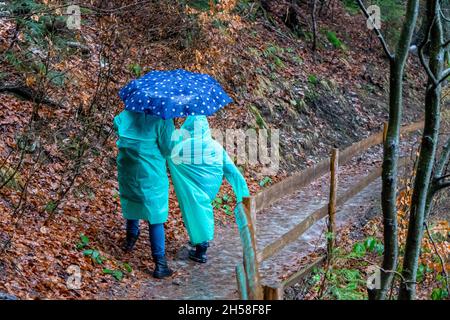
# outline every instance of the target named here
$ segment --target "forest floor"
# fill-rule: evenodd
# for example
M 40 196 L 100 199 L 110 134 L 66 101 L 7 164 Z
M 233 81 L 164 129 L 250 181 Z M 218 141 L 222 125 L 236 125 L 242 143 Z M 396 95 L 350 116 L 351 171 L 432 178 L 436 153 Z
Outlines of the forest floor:
M 47 6 L 47 12 L 30 16 L 19 29 L 17 20 L 0 17 L 0 133 L 1 182 L 12 174 L 12 178 L 0 191 L 0 290 L 23 299 L 83 299 L 105 297 L 143 297 L 146 288 L 166 283 L 151 279 L 148 272 L 152 265 L 147 240 L 141 236 L 133 255 L 124 255 L 120 248 L 124 233 L 119 201 L 115 162 L 116 152 L 115 139 L 111 134 L 112 119 L 123 107 L 117 96 L 117 91 L 131 79 L 151 70 L 183 68 L 213 74 L 236 101 L 210 119 L 212 128 L 280 129 L 280 169 L 276 175 L 265 176 L 260 165 L 239 164 L 253 194 L 297 170 L 310 166 L 327 156 L 331 147 L 342 148 L 380 130 L 387 116 L 388 64 L 377 41 L 364 27 L 366 22 L 360 15 L 349 13 L 340 1 L 317 19 L 320 27 L 317 51 L 312 53 L 306 7 L 295 9 L 302 22 L 300 31 L 295 34 L 285 25 L 282 15 L 288 7 L 288 1 L 279 1 L 276 6 L 265 11 L 246 1 L 223 0 L 215 11 L 197 11 L 179 6 L 176 1 L 153 2 L 136 9 L 115 11 L 109 14 L 93 9 L 84 11 L 81 31 L 55 30 L 46 35 L 42 28 L 49 26 L 40 20 L 50 12 L 56 16 L 63 14 L 54 1 L 28 1 Z M 405 101 L 404 124 L 414 121 L 421 117 L 424 75 L 415 56 L 409 58 L 405 84 Z M 180 249 L 187 240 L 176 198 L 171 188 L 170 195 L 170 217 L 166 225 L 168 253 L 171 260 L 178 259 Z M 217 238 L 227 242 L 227 230 L 232 230 L 234 221 L 229 209 L 233 204 L 230 187 L 226 184 L 218 194 L 218 199 L 231 198 L 229 203 L 218 206 L 216 212 Z M 9 86 L 22 86 L 42 93 L 47 100 L 41 102 L 3 90 Z M 83 280 L 80 290 L 67 289 L 72 267 L 80 268 Z M 185 289 L 183 273 L 192 265 L 182 261 L 173 285 Z M 111 1 L 107 4 L 118 7 L 131 1 Z M 212 261 L 218 258 L 211 247 Z

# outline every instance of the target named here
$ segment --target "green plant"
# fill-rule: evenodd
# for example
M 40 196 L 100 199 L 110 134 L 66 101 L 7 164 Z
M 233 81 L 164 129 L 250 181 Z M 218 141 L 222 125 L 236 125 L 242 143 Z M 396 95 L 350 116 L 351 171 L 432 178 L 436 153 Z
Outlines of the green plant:
M 120 270 L 115 270 L 104 268 L 103 271 L 104 274 L 108 274 L 114 277 L 116 280 L 121 281 L 123 279 L 124 275 L 122 271 Z
M 21 16 L 35 12 L 45 9 L 45 6 L 33 0 L 18 0 L 14 1 L 11 1 L 10 4 L 6 5 L 6 9 L 12 12 L 17 16 Z
M 14 52 L 9 51 L 5 53 L 5 55 L 6 61 L 13 67 L 17 70 L 20 71 L 28 71 L 29 69 L 24 62 L 23 62 L 21 57 L 17 56 Z
M 335 234 L 334 236 L 333 232 L 326 232 L 325 234 L 325 238 L 327 241 L 331 241 L 331 240 L 335 239 Z
M 263 51 L 263 55 L 267 58 L 270 58 L 276 56 L 280 50 L 281 49 L 277 46 L 273 44 L 271 44 Z
M 338 300 L 361 300 L 365 298 L 365 293 L 360 291 L 360 286 L 365 284 L 358 270 L 347 269 L 343 269 L 335 270 L 334 284 L 331 287 L 330 291 L 333 296 Z
M 277 67 L 285 68 L 284 67 L 285 65 L 284 64 L 280 57 L 276 56 L 275 58 L 274 56 L 274 62 Z
M 359 243 L 355 243 L 352 250 L 351 255 L 356 258 L 360 258 L 364 256 L 366 253 L 366 248 L 363 243 L 357 242 Z
M 432 235 L 431 235 L 434 241 L 439 243 L 444 242 L 447 240 L 447 237 L 443 234 L 439 232 L 434 232 L 436 233 L 432 233 Z
M 448 297 L 448 293 L 446 289 L 440 288 L 434 288 L 432 291 L 431 295 L 431 299 L 434 300 L 443 300 L 447 298 Z
M 259 186 L 262 187 L 264 187 L 269 184 L 272 183 L 272 179 L 271 178 L 266 176 L 267 177 L 265 177 L 259 182 Z
M 251 20 L 249 21 L 254 21 L 259 17 L 265 14 L 265 13 L 259 2 L 260 1 L 244 0 L 238 0 L 233 10 L 236 13 L 246 17 L 246 19 Z
M 267 129 L 267 125 L 263 117 L 257 107 L 253 105 L 250 105 L 249 107 L 251 112 L 254 114 L 256 123 L 259 128 L 262 129 Z
M 343 45 L 341 41 L 337 36 L 335 32 L 331 31 L 326 31 L 326 36 L 328 40 L 333 46 L 333 47 L 337 49 L 341 49 Z
M 321 268 L 314 270 L 311 280 L 313 286 L 315 284 L 315 292 L 320 290 L 317 286 L 321 286 L 322 282 L 321 280 L 325 277 L 327 285 L 326 289 L 322 294 L 327 298 L 342 300 L 360 300 L 365 299 L 365 282 L 362 278 L 359 270 L 354 269 L 342 268 L 338 269 L 332 268 L 325 270 Z
M 133 271 L 131 265 L 128 263 L 123 263 L 123 268 L 124 268 L 126 272 L 131 273 Z
M 219 197 L 217 197 L 213 200 L 212 204 L 213 208 L 218 209 L 220 209 L 222 204 L 223 204 L 223 200 Z
M 431 269 L 430 269 L 428 265 L 422 264 L 421 263 L 418 267 L 417 272 L 416 281 L 419 282 L 423 281 L 425 278 L 426 274 L 431 272 L 433 270 Z
M 226 202 L 230 202 L 231 201 L 231 197 L 227 194 L 225 194 L 222 198 L 223 201 Z
M 307 102 L 312 103 L 316 101 L 319 97 L 318 93 L 316 91 L 312 89 L 307 89 L 305 93 L 305 103 Z
M 142 75 L 142 68 L 139 64 L 135 63 L 133 63 L 128 66 L 128 69 L 134 76 L 139 77 Z
M 65 56 L 69 56 L 76 53 L 76 50 L 70 50 L 68 47 L 68 42 L 79 41 L 75 37 L 75 32 L 71 32 L 66 26 L 66 16 L 57 14 L 41 1 L 31 0 L 9 1 L 2 9 L 13 13 L 17 28 L 20 32 L 21 38 L 17 43 L 17 46 L 12 47 L 4 53 L 6 60 L 15 70 L 26 76 L 26 82 L 28 86 L 32 86 L 38 80 L 47 80 L 51 84 L 58 87 L 63 87 L 65 84 L 65 74 L 52 68 L 53 60 L 48 58 L 51 52 L 50 56 L 58 56 L 58 61 L 62 60 Z
M 65 74 L 57 71 L 50 71 L 47 76 L 47 77 L 54 85 L 59 87 L 63 87 L 65 83 Z
M 218 209 L 216 210 L 221 210 L 227 214 L 228 215 L 232 215 L 232 209 L 228 203 L 232 201 L 232 198 L 227 194 L 226 194 L 221 197 L 219 196 L 214 199 L 212 203 L 213 208 Z
M 49 212 L 53 212 L 56 208 L 57 205 L 56 202 L 55 202 L 51 200 L 51 201 L 48 202 L 44 208 L 45 211 L 51 213 Z
M 88 250 L 84 250 L 83 253 L 84 256 L 90 256 L 93 262 L 98 264 L 102 264 L 104 260 L 104 257 L 101 256 L 99 251 L 98 250 L 90 249 L 86 249 Z
M 263 51 L 263 55 L 264 57 L 273 61 L 273 64 L 270 64 L 271 69 L 274 70 L 279 67 L 284 68 L 284 63 L 281 58 L 281 56 L 284 52 L 284 49 L 277 46 L 278 45 L 271 44 Z
M 316 75 L 312 74 L 310 74 L 307 79 L 308 82 L 313 85 L 317 85 L 319 82 L 319 81 Z
M 377 239 L 374 237 L 368 237 L 362 242 L 358 242 L 354 244 L 352 251 L 349 256 L 352 257 L 356 258 L 360 258 L 367 254 L 369 252 L 375 253 L 379 255 L 382 255 L 384 248 L 383 244 Z
M 77 243 L 76 247 L 77 249 L 81 249 L 87 246 L 87 244 L 88 246 L 90 241 L 89 238 L 87 236 L 81 233 L 80 236 L 80 241 L 81 242 Z
M 228 205 L 223 205 L 222 210 L 228 215 L 232 215 L 232 210 L 230 206 Z
M 355 15 L 359 13 L 360 11 L 360 9 L 356 1 L 354 0 L 343 0 L 344 7 L 348 13 L 349 12 L 351 15 Z

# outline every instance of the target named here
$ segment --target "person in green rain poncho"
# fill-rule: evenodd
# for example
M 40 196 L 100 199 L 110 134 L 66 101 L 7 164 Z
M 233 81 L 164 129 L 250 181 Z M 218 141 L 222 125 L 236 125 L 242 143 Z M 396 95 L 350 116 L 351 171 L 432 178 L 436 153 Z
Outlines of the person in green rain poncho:
M 169 277 L 173 272 L 168 267 L 165 255 L 165 234 L 164 225 L 168 217 L 169 184 L 166 166 L 166 158 L 170 153 L 171 137 L 175 128 L 172 120 L 163 120 L 158 117 L 142 113 L 138 113 L 125 110 L 114 118 L 114 127 L 118 137 L 117 145 L 118 149 L 117 163 L 118 171 L 119 192 L 123 216 L 126 220 L 126 238 L 123 249 L 128 252 L 132 250 L 140 234 L 139 225 L 139 220 L 149 221 L 149 233 L 152 255 L 155 265 L 153 276 L 157 278 Z
M 184 223 L 188 232 L 191 242 L 195 246 L 195 250 L 190 250 L 189 257 L 196 262 L 205 263 L 207 259 L 206 252 L 210 242 L 214 236 L 214 215 L 212 202 L 219 190 L 224 178 L 231 184 L 238 203 L 242 201 L 243 197 L 249 196 L 249 191 L 245 179 L 221 145 L 212 138 L 206 116 L 190 116 L 185 121 L 174 137 L 175 143 L 168 161 L 170 173 L 181 211 Z

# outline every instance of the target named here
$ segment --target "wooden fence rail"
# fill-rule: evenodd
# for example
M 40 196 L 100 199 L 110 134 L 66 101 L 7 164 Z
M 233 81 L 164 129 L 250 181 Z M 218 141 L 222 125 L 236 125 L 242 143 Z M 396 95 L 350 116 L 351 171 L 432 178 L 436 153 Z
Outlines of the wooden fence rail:
M 325 257 L 319 257 L 308 266 L 298 271 L 286 280 L 274 287 L 262 286 L 260 282 L 259 264 L 297 239 L 315 223 L 329 214 L 329 203 L 315 211 L 273 242 L 265 247 L 262 251 L 258 251 L 256 245 L 256 213 L 271 205 L 282 198 L 309 184 L 330 171 L 331 159 L 325 159 L 314 166 L 303 171 L 295 174 L 259 193 L 254 196 L 244 198 L 244 207 L 238 206 L 235 212 L 243 248 L 243 264 L 236 267 L 236 276 L 241 299 L 282 299 L 284 288 L 295 283 L 315 266 L 322 262 Z M 339 153 L 339 165 L 344 164 L 352 159 L 355 155 L 383 142 L 386 129 L 350 146 Z M 356 195 L 374 181 L 381 176 L 382 168 L 377 168 L 344 193 L 333 200 L 335 207 L 340 206 Z M 402 134 L 413 132 L 423 128 L 423 121 L 404 126 L 400 129 Z M 408 158 L 402 158 L 398 166 L 403 166 L 408 162 Z
M 254 209 L 256 213 L 271 205 L 282 197 L 293 193 L 299 189 L 304 187 L 325 174 L 329 172 L 330 164 L 330 159 L 326 158 L 315 165 L 304 170 L 294 174 L 287 178 L 277 183 L 257 194 L 251 197 L 254 202 Z M 355 155 L 383 142 L 383 132 L 379 132 L 351 145 L 340 152 L 339 162 L 341 166 L 346 163 L 354 157 Z M 401 129 L 401 133 L 404 134 L 416 131 L 423 128 L 423 120 L 403 127 Z

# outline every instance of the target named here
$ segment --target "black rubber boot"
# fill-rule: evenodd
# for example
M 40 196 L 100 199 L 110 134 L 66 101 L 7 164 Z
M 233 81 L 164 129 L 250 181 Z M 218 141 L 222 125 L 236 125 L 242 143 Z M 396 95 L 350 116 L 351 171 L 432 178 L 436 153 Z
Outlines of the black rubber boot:
M 173 273 L 173 272 L 168 266 L 167 261 L 165 256 L 159 257 L 152 256 L 155 264 L 155 268 L 153 273 L 153 277 L 158 279 L 162 279 L 168 277 L 170 277 Z
M 126 238 L 124 243 L 123 246 L 123 250 L 126 252 L 130 252 L 133 250 L 136 243 L 139 237 L 140 233 L 139 231 L 137 235 L 135 235 L 131 234 L 127 232 Z
M 189 258 L 194 261 L 200 263 L 206 263 L 207 261 L 206 251 L 209 246 L 208 242 L 204 242 L 195 246 L 195 251 L 194 249 L 189 251 Z

